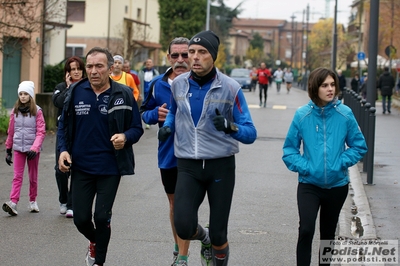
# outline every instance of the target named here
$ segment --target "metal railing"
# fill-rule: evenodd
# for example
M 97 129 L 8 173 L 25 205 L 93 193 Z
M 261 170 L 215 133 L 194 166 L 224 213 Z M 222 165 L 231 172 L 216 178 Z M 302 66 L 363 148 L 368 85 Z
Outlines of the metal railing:
M 374 157 L 375 128 L 376 116 L 375 117 L 376 109 L 360 95 L 354 91 L 346 87 L 343 92 L 343 103 L 351 108 L 363 134 L 367 144 L 368 151 L 365 155 L 362 160 L 363 164 L 363 169 L 362 171 L 367 173 L 367 184 L 372 185 L 373 183 Z

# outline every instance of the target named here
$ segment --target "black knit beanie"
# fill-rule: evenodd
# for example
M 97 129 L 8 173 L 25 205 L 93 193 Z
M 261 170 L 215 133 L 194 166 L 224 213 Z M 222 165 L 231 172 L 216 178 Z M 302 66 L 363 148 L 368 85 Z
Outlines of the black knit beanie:
M 209 30 L 205 31 L 203 31 L 199 33 L 198 33 L 192 37 L 189 43 L 189 46 L 193 44 L 197 44 L 202 46 L 206 48 L 211 55 L 214 61 L 216 60 L 218 53 L 218 48 L 220 43 L 219 38 L 215 33 Z

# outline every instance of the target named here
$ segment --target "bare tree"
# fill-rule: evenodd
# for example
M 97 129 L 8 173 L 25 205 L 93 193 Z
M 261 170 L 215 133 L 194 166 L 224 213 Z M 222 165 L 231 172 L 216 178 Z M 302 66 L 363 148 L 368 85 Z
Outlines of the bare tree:
M 4 55 L 10 55 L 16 50 L 22 49 L 27 55 L 32 56 L 39 52 L 41 34 L 46 24 L 52 25 L 60 23 L 65 23 L 66 0 L 0 0 L 0 52 Z M 44 9 L 44 3 L 46 3 L 46 7 Z M 37 36 L 37 38 L 33 38 L 33 36 Z

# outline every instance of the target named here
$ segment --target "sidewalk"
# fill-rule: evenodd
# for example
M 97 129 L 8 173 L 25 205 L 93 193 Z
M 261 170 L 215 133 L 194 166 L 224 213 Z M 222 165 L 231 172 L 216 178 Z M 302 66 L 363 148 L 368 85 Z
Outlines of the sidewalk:
M 399 240 L 400 236 L 399 225 L 398 227 L 400 204 L 400 187 L 398 183 L 399 179 L 398 169 L 400 160 L 399 138 L 400 130 L 400 101 L 393 98 L 392 105 L 391 114 L 382 114 L 382 102 L 376 102 L 376 119 L 375 136 L 373 184 L 367 185 L 367 173 L 362 172 L 363 166 L 360 162 L 357 167 L 350 168 L 351 189 L 347 200 L 341 214 L 339 226 L 339 236 L 344 238 L 372 240 L 376 239 L 385 240 Z

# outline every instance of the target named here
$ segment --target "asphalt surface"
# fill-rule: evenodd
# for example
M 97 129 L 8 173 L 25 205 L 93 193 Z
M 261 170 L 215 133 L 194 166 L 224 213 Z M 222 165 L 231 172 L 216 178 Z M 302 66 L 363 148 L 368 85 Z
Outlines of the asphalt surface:
M 244 92 L 259 136 L 253 145 L 240 145 L 240 152 L 236 157 L 236 184 L 229 223 L 230 265 L 236 266 L 251 265 L 295 265 L 295 252 L 297 237 L 298 219 L 296 199 L 297 175 L 287 170 L 281 159 L 283 142 L 294 113 L 298 107 L 308 102 L 307 92 L 294 88 L 288 95 L 284 89 L 278 94 L 274 86 L 268 90 L 267 108 L 259 108 L 258 92 Z M 112 234 L 107 257 L 106 265 L 142 265 L 147 266 L 170 265 L 172 256 L 173 242 L 169 223 L 167 198 L 163 190 L 157 165 L 157 126 L 152 126 L 134 147 L 136 163 L 136 175 L 123 177 L 113 209 Z M 49 131 L 40 157 L 38 203 L 41 212 L 36 214 L 28 212 L 28 180 L 26 172 L 20 200 L 18 207 L 19 216 L 13 217 L 0 210 L 0 266 L 26 265 L 85 265 L 84 260 L 88 242 L 77 230 L 72 221 L 59 214 L 58 192 L 54 175 L 54 155 L 55 135 Z M 391 115 L 383 115 L 377 105 L 376 128 L 374 185 L 365 186 L 366 174 L 361 172 L 362 164 L 351 168 L 352 189 L 341 215 L 337 233 L 344 237 L 353 237 L 351 229 L 351 207 L 355 204 L 358 208 L 358 215 L 363 223 L 364 237 L 399 240 L 398 214 L 400 198 L 397 169 L 400 156 L 398 141 L 400 129 L 400 112 L 393 108 Z M 0 203 L 8 201 L 14 169 L 0 159 Z M 190 247 L 189 265 L 200 265 L 199 253 L 201 244 L 193 240 Z M 206 198 L 199 211 L 199 222 L 206 225 L 208 218 L 208 206 Z M 317 265 L 319 236 L 317 229 L 314 239 L 312 265 Z M 1 151 L 5 154 L 3 145 Z

